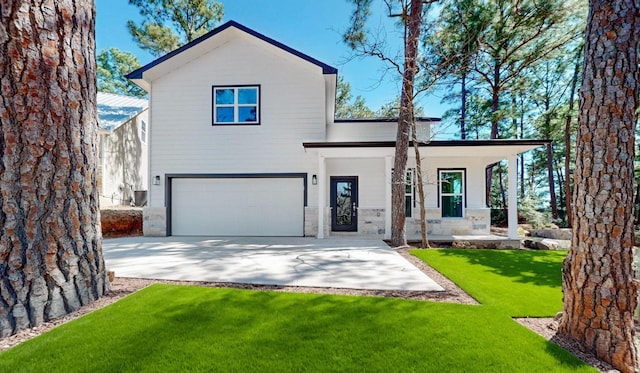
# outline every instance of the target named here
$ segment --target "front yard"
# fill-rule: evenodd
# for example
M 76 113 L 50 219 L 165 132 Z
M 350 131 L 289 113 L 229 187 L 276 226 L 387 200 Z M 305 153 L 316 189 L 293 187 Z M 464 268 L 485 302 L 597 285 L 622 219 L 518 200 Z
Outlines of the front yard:
M 252 372 L 327 371 L 514 372 L 562 372 L 593 371 L 591 367 L 512 320 L 510 316 L 553 315 L 561 309 L 560 270 L 563 253 L 545 252 L 458 250 L 431 250 L 414 253 L 450 277 L 484 304 L 479 306 L 427 302 L 388 298 L 283 293 L 168 285 L 154 285 L 111 305 L 0 354 L 0 371 L 22 372 L 129 371 L 225 371 Z

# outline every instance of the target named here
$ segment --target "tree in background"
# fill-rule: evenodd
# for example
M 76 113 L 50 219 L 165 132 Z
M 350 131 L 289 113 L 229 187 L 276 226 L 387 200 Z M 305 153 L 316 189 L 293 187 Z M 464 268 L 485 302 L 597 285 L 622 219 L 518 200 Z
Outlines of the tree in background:
M 358 96 L 352 101 L 351 85 L 343 79 L 344 78 L 339 76 L 336 89 L 336 99 L 335 118 L 340 119 L 369 118 L 375 117 L 376 113 L 371 110 L 366 104 L 365 100 L 362 96 Z
M 400 97 L 394 166 L 394 170 L 392 178 L 391 244 L 395 246 L 406 246 L 405 223 L 405 198 L 406 176 L 410 135 L 411 128 L 414 122 L 414 113 L 415 85 L 419 70 L 417 61 L 419 56 L 419 44 L 427 5 L 435 1 L 413 0 L 384 0 L 389 17 L 397 18 L 403 35 L 402 57 L 396 58 L 390 55 L 385 46 L 384 41 L 379 39 L 379 35 L 373 35 L 366 29 L 366 24 L 371 12 L 372 0 L 352 0 L 355 7 L 350 28 L 345 32 L 343 39 L 350 48 L 363 56 L 372 56 L 388 63 L 402 78 L 402 86 Z
M 136 56 L 131 53 L 114 48 L 110 48 L 100 52 L 97 56 L 97 85 L 98 91 L 128 96 L 141 97 L 146 97 L 146 92 L 126 78 L 125 75 L 141 66 Z
M 376 113 L 376 116 L 380 118 L 398 118 L 400 110 L 400 98 L 399 96 L 392 100 L 387 102 L 381 105 L 381 106 Z M 421 117 L 425 115 L 422 107 L 414 106 L 414 117 Z
M 131 35 L 140 48 L 148 51 L 155 56 L 160 56 L 170 52 L 204 34 L 214 28 L 216 24 L 222 20 L 223 14 L 223 5 L 213 0 L 130 0 L 129 3 L 139 8 L 140 14 L 145 18 L 141 25 L 129 20 L 127 26 Z
M 460 104 L 459 108 L 453 109 L 451 114 L 455 113 L 455 120 L 459 126 L 461 139 L 467 139 L 467 99 L 470 88 L 468 84 L 472 79 L 472 70 L 480 45 L 482 33 L 490 23 L 491 15 L 484 9 L 484 5 L 476 0 L 451 0 L 445 2 L 438 18 L 428 30 L 423 41 L 425 48 L 422 59 L 428 61 L 432 64 L 439 65 L 455 56 L 451 63 L 447 63 L 447 78 L 444 83 L 452 91 L 455 85 L 459 85 L 459 94 L 447 94 L 447 101 L 452 102 L 459 100 Z
M 634 278 L 633 175 L 634 171 L 635 131 L 638 103 L 638 50 L 640 34 L 640 9 L 637 0 L 615 0 L 611 1 L 591 0 L 586 32 L 582 85 L 579 92 L 580 107 L 573 200 L 573 234 L 571 248 L 563 266 L 563 311 L 559 331 L 576 339 L 585 348 L 623 372 L 640 372 L 638 352 L 634 343 L 634 312 L 638 303 L 637 294 L 638 282 Z
M 575 1 L 545 0 L 541 1 L 527 0 L 515 3 L 507 0 L 450 0 L 445 2 L 441 16 L 434 25 L 433 36 L 425 41 L 429 46 L 430 55 L 437 56 L 456 54 L 458 58 L 450 72 L 449 83 L 460 86 L 458 113 L 453 114 L 454 120 L 459 121 L 461 138 L 466 138 L 468 131 L 469 101 L 475 101 L 476 108 L 487 107 L 490 129 L 476 132 L 485 133 L 489 139 L 515 137 L 518 114 L 512 110 L 516 91 L 528 92 L 526 85 L 530 80 L 521 78 L 526 70 L 546 60 L 553 53 L 577 37 L 582 27 L 580 7 Z M 487 201 L 491 200 L 491 189 L 493 177 L 493 166 L 487 171 Z M 482 99 L 469 97 L 468 86 L 473 87 L 473 95 L 481 95 Z M 504 194 L 496 200 L 506 201 Z M 479 106 L 483 101 L 489 104 Z M 452 119 L 452 112 L 447 116 Z M 500 185 L 500 191 L 505 189 Z
M 0 227 L 0 338 L 67 314 L 103 296 L 109 289 L 103 257 L 96 180 L 97 151 L 96 76 L 94 29 L 95 10 L 93 1 L 70 0 L 63 1 L 3 1 L 0 26 L 0 77 L 3 83 L 0 111 Z
M 574 49 L 574 71 L 571 79 L 571 83 L 569 93 L 569 99 L 565 115 L 564 138 L 564 148 L 565 152 L 564 156 L 565 194 L 565 208 L 568 226 L 572 228 L 572 221 L 573 217 L 571 200 L 572 192 L 572 180 L 570 167 L 572 155 L 572 134 L 575 133 L 573 119 L 575 107 L 575 94 L 578 86 L 582 64 L 584 45 L 583 41 Z M 638 208 L 638 203 L 635 207 Z

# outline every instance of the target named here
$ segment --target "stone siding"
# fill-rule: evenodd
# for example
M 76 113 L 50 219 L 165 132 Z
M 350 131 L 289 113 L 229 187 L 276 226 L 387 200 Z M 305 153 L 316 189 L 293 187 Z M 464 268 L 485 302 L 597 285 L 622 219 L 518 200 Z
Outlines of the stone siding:
M 318 229 L 318 207 L 312 207 L 306 206 L 304 210 L 304 237 L 317 237 Z
M 440 235 L 444 236 L 459 235 L 490 235 L 490 209 L 465 209 L 465 218 L 441 218 L 441 212 L 439 208 L 426 208 L 427 230 L 428 235 Z M 406 223 L 406 233 L 408 237 L 421 235 L 420 221 L 419 216 L 419 209 L 416 207 L 412 218 L 407 218 Z
M 143 232 L 144 236 L 162 237 L 167 235 L 166 228 L 166 208 L 162 207 L 143 207 Z
M 385 235 L 385 209 L 381 208 L 359 208 L 358 211 L 358 233 L 365 235 Z

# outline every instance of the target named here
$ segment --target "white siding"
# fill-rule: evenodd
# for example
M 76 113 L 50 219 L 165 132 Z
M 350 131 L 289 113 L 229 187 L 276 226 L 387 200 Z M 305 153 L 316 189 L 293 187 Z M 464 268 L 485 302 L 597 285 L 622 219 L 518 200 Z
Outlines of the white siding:
M 151 177 L 168 173 L 266 173 L 305 172 L 316 167 L 316 159 L 304 151 L 302 141 L 324 141 L 326 124 L 325 109 L 325 80 L 320 68 L 249 36 L 240 36 L 162 77 L 152 82 L 151 103 L 151 136 L 152 146 Z M 249 85 L 260 85 L 261 125 L 212 126 L 212 86 L 223 85 Z M 151 189 L 150 204 L 157 207 L 164 206 L 164 183 Z
M 480 158 L 458 157 L 433 157 L 422 161 L 426 207 L 430 208 L 434 208 L 438 206 L 438 169 L 449 169 L 454 168 L 466 170 L 466 198 L 467 208 L 482 208 L 486 207 L 484 202 L 485 178 L 485 170 L 486 164 L 484 160 Z M 415 168 L 415 158 L 410 158 L 408 167 Z
M 330 176 L 358 176 L 358 200 L 359 207 L 363 209 L 376 208 L 384 208 L 385 204 L 385 199 L 386 183 L 391 181 L 385 179 L 384 165 L 385 163 L 383 158 L 366 159 L 327 159 L 327 189 L 326 201 L 330 201 L 329 194 L 329 180 Z
M 337 122 L 329 125 L 327 131 L 327 141 L 340 142 L 380 141 L 395 141 L 397 134 L 397 122 Z M 430 122 L 419 122 L 416 127 L 419 141 L 426 141 L 430 140 Z
M 118 205 L 129 205 L 134 196 L 133 191 L 148 190 L 149 186 L 148 177 L 148 142 L 143 142 L 140 136 L 140 128 L 142 120 L 146 122 L 148 132 L 148 112 L 145 110 L 113 130 L 109 135 L 101 135 L 101 162 L 102 171 L 101 206 Z

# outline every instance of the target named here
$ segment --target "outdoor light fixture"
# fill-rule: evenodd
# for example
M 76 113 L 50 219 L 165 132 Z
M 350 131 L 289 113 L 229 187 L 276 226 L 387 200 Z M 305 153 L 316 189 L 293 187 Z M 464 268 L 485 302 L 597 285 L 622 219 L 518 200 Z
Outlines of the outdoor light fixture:
M 312 175 L 312 183 L 313 185 L 317 185 L 317 175 L 313 174 L 315 175 Z
M 161 176 L 157 175 L 154 177 L 153 184 L 154 185 L 160 185 L 160 177 Z

